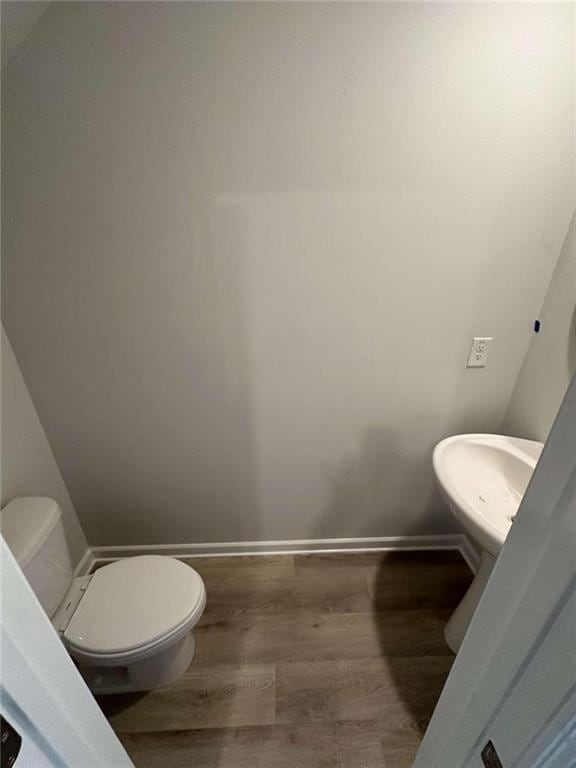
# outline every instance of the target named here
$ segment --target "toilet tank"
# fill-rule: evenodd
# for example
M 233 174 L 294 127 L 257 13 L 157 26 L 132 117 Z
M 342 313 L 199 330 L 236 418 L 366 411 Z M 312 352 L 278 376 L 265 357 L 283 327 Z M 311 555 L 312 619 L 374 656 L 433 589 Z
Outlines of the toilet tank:
M 1 511 L 0 529 L 3 537 L 48 616 L 52 617 L 72 582 L 73 572 L 71 559 L 64 533 L 60 508 L 54 500 L 42 497 L 25 497 L 11 500 Z

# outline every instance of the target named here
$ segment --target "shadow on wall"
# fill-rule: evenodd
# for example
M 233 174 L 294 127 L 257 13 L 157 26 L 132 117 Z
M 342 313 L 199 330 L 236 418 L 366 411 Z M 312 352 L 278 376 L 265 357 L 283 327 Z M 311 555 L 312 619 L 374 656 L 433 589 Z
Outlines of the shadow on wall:
M 576 306 L 575 306 L 569 330 L 569 334 L 567 346 L 567 364 L 570 377 L 574 376 L 576 372 Z
M 321 522 L 314 534 L 316 538 L 360 538 L 381 536 L 384 518 L 389 530 L 402 531 L 402 536 L 454 533 L 454 520 L 447 510 L 436 487 L 432 467 L 432 446 L 423 458 L 418 451 L 408 452 L 400 432 L 388 426 L 373 426 L 366 429 L 358 453 L 344 461 L 330 472 L 331 498 Z M 359 519 L 370 521 L 360 529 L 356 526 Z M 407 526 L 406 519 L 411 519 L 411 525 Z
M 240 208 L 222 202 L 204 211 L 195 236 L 203 243 L 189 245 L 194 257 L 193 275 L 188 275 L 192 323 L 174 356 L 186 349 L 189 361 L 203 361 L 204 371 L 190 365 L 187 392 L 179 402 L 187 407 L 173 417 L 181 423 L 179 450 L 187 454 L 187 461 L 174 460 L 180 471 L 178 481 L 168 495 L 173 498 L 176 491 L 180 499 L 180 529 L 171 531 L 168 541 L 203 542 L 221 541 L 224 527 L 227 540 L 260 540 L 261 517 L 258 500 L 253 409 L 254 390 L 250 374 L 250 352 L 247 328 L 245 259 L 243 249 L 247 247 L 246 215 Z M 219 597 L 220 590 L 229 595 L 231 575 L 215 561 L 207 560 L 189 561 L 202 575 L 209 595 L 206 610 L 196 630 L 197 655 L 187 675 L 196 675 L 198 664 L 213 657 L 208 647 L 220 629 L 225 641 L 225 662 L 229 671 L 245 661 L 247 633 L 228 631 L 241 618 L 227 602 L 222 613 Z M 103 703 L 110 713 L 120 714 L 124 710 L 160 712 L 160 723 L 172 706 L 175 719 L 179 721 L 186 676 L 172 688 L 140 694 L 128 694 Z M 230 686 L 221 693 L 216 680 L 216 691 L 190 689 L 189 703 L 192 713 L 205 707 L 204 696 L 219 696 L 218 710 L 219 724 L 224 724 L 238 716 L 236 681 L 232 673 Z M 234 561 L 239 569 L 238 601 L 244 609 L 259 599 L 258 585 L 242 577 L 242 557 Z M 222 763 L 225 741 L 214 740 L 202 758 L 206 768 L 216 768 Z M 153 489 L 165 480 L 160 472 L 150 485 Z M 134 493 L 133 485 L 126 490 L 127 503 Z M 166 439 L 159 433 L 160 447 Z M 188 713 L 188 721 L 199 717 Z M 166 531 L 157 531 L 156 536 L 166 535 Z M 183 274 L 188 267 L 180 264 Z M 179 365 L 175 358 L 170 365 Z
M 571 379 L 576 373 L 576 302 L 575 305 L 568 330 L 567 347 L 567 361 L 568 377 Z M 566 249 L 571 247 L 567 244 L 573 241 L 574 235 L 570 234 L 576 230 L 576 210 L 571 221 L 563 248 Z M 572 260 L 576 259 L 575 245 L 572 245 Z M 563 254 L 561 253 L 559 264 L 560 269 L 562 265 L 562 258 Z M 576 300 L 576 287 L 574 287 L 575 295 Z M 571 258 L 568 254 L 567 259 Z
M 38 382 L 41 370 L 60 369 L 60 377 L 40 377 L 46 385 L 34 392 L 54 451 L 62 466 L 70 492 L 92 545 L 221 541 L 224 529 L 228 540 L 258 540 L 260 524 L 256 484 L 253 412 L 245 288 L 246 217 L 238 207 L 216 198 L 209 204 L 190 200 L 190 215 L 173 225 L 185 228 L 178 240 L 184 247 L 165 249 L 160 242 L 150 244 L 136 228 L 128 234 L 124 253 L 118 254 L 105 243 L 94 244 L 92 287 L 79 311 L 52 305 L 50 280 L 82 280 L 80 260 L 59 271 L 56 251 L 46 256 L 57 263 L 45 283 L 20 280 L 13 274 L 4 304 L 10 319 L 10 305 L 18 301 L 43 305 L 43 330 L 38 329 L 39 314 L 25 311 L 19 313 L 20 325 L 8 327 L 22 350 L 26 337 L 50 339 L 21 361 L 24 374 L 29 382 Z M 65 390 L 66 412 L 58 408 L 64 393 L 53 388 L 58 380 Z M 177 205 L 166 188 L 167 204 Z M 100 220 L 107 221 L 108 210 L 100 211 Z

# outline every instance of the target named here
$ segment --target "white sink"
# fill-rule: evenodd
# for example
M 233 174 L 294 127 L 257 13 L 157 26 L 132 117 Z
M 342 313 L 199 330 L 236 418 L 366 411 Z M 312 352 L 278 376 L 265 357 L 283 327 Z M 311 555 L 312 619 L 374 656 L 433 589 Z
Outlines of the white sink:
M 442 491 L 452 511 L 475 541 L 496 557 L 502 547 L 543 448 L 543 443 L 512 437 L 484 434 L 472 434 L 450 437 L 440 442 L 434 450 L 433 459 L 435 473 Z
M 445 637 L 452 650 L 458 651 L 498 555 L 504 543 L 543 448 L 543 443 L 512 437 L 487 434 L 469 434 L 450 437 L 440 442 L 434 449 L 433 466 L 441 490 L 451 510 L 464 527 L 467 533 L 482 550 L 479 566 L 474 581 L 446 626 Z

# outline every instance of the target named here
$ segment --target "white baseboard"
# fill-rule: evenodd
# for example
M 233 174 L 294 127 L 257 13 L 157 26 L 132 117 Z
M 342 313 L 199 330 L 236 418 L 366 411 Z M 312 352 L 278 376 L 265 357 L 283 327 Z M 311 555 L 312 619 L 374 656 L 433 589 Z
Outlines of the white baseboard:
M 95 558 L 92 550 L 89 546 L 80 560 L 76 566 L 74 570 L 74 577 L 84 576 L 90 573 L 93 567 L 95 562 Z
M 459 548 L 460 553 L 467 563 L 473 573 L 476 574 L 480 561 L 480 554 L 476 548 L 472 544 L 468 537 L 464 534 L 461 535 L 461 545 Z
M 89 564 L 89 570 L 97 563 L 110 562 L 127 557 L 150 554 L 165 555 L 183 559 L 230 556 L 249 556 L 262 555 L 351 552 L 429 550 L 456 550 L 460 552 L 472 570 L 476 571 L 477 555 L 465 535 L 461 534 L 443 535 L 411 536 L 368 538 L 321 539 L 274 541 L 171 544 L 155 545 L 99 546 L 91 549 L 92 560 Z

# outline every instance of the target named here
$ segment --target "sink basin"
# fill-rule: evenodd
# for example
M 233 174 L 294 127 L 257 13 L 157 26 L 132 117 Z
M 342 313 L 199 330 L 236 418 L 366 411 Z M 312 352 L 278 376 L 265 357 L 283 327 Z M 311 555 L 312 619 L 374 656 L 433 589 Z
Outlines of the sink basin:
M 543 443 L 512 437 L 488 434 L 469 434 L 450 437 L 440 442 L 434 449 L 433 466 L 441 491 L 451 510 L 481 550 L 480 562 L 473 582 L 447 624 L 444 632 L 447 643 L 454 652 L 458 651 L 501 549 L 505 541 L 543 448 Z
M 504 543 L 543 448 L 543 443 L 512 437 L 484 434 L 450 436 L 435 447 L 433 458 L 434 469 L 442 492 L 452 511 L 473 539 L 496 558 Z

